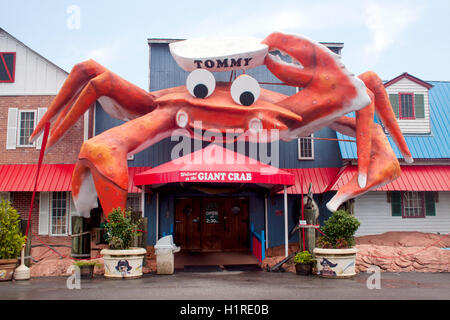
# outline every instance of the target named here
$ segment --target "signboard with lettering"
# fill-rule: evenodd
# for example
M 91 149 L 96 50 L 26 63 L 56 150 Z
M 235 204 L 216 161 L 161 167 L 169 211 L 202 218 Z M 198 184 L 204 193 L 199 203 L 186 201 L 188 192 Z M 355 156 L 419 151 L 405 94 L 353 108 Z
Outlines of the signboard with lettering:
M 219 214 L 217 210 L 207 210 L 205 213 L 205 222 L 208 224 L 218 224 L 219 222 Z
M 180 176 L 183 181 L 190 182 L 245 182 L 252 182 L 252 172 L 180 172 Z

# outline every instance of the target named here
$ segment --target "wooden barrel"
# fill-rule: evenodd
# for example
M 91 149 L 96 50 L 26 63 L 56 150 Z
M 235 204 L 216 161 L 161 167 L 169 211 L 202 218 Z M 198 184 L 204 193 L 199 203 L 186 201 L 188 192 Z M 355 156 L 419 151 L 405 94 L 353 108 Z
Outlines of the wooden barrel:
M 72 244 L 71 257 L 77 259 L 89 259 L 91 256 L 91 233 L 87 229 L 87 223 L 83 217 L 77 216 L 72 216 L 72 236 L 71 234 L 72 240 Z

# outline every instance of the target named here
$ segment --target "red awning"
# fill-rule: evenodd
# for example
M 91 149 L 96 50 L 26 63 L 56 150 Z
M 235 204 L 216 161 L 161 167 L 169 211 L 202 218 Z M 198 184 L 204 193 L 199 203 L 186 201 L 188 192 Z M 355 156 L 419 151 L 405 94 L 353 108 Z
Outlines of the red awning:
M 287 194 L 304 194 L 308 192 L 309 184 L 312 183 L 312 190 L 314 194 L 322 193 L 328 191 L 331 185 L 336 181 L 336 177 L 338 173 L 341 168 L 291 168 L 287 169 L 282 169 L 291 173 L 295 176 L 295 184 L 287 189 Z M 303 189 L 302 186 L 302 181 L 303 183 Z
M 208 147 L 159 166 L 134 176 L 134 181 L 137 186 L 148 185 L 158 186 L 169 183 L 224 183 L 257 184 L 271 189 L 275 186 L 290 185 L 294 184 L 294 175 L 288 172 L 260 162 L 217 145 L 211 143 Z
M 377 191 L 450 191 L 450 166 L 436 165 L 438 166 L 420 165 L 416 165 L 414 166 L 402 166 L 401 168 L 402 172 L 400 177 L 394 181 L 377 189 Z M 331 190 L 337 190 L 351 179 L 357 172 L 357 166 L 352 165 L 345 168 L 336 182 L 331 188 Z
M 37 164 L 16 164 L 12 165 L 0 165 L 0 192 L 32 192 L 34 187 L 34 182 L 37 170 Z M 69 191 L 71 190 L 71 184 L 72 174 L 75 164 L 43 164 L 41 168 L 37 189 L 38 192 Z M 140 189 L 135 186 L 132 179 L 134 175 L 143 171 L 147 170 L 152 167 L 129 167 L 129 182 L 128 193 L 137 193 L 141 192 Z

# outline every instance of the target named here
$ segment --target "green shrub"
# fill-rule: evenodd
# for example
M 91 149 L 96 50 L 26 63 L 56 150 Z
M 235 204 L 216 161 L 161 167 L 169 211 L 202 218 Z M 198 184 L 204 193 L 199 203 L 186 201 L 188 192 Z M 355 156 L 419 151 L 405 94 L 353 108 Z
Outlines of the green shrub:
M 300 263 L 304 264 L 309 263 L 312 261 L 311 258 L 311 254 L 307 251 L 301 251 L 303 252 L 298 252 L 294 258 L 294 263 Z
M 330 218 L 324 222 L 325 224 L 322 230 L 325 235 L 319 238 L 318 245 L 324 248 L 331 246 L 333 248 L 348 248 L 354 246 L 355 242 L 354 239 L 354 235 L 356 231 L 360 226 L 360 222 L 351 214 L 344 210 L 339 210 L 334 212 Z
M 20 216 L 15 209 L 11 206 L 10 202 L 5 200 L 1 200 L 0 203 L 0 259 L 16 259 L 20 254 L 22 247 L 25 242 L 25 237 L 21 234 L 19 225 L 20 223 Z
M 108 243 L 110 249 L 128 249 L 132 243 L 133 238 L 139 235 L 137 232 L 138 224 L 131 221 L 131 211 L 127 210 L 123 210 L 120 208 L 115 208 L 108 216 L 109 221 L 105 224 L 106 234 L 106 240 Z
M 104 266 L 96 261 L 77 261 L 72 264 L 79 267 L 88 266 L 100 267 Z

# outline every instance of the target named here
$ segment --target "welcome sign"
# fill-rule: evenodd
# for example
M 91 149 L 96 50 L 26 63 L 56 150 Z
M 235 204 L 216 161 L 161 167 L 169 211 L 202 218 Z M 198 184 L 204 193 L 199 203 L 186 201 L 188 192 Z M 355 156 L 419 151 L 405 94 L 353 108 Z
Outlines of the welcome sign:
M 252 182 L 252 172 L 180 172 L 180 177 L 182 181 L 187 182 L 232 182 Z

